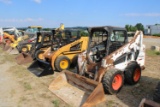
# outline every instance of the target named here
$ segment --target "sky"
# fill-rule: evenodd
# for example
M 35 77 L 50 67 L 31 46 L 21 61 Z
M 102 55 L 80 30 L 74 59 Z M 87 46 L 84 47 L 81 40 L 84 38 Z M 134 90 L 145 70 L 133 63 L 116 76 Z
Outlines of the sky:
M 124 27 L 126 24 L 135 25 L 138 23 L 142 23 L 144 26 L 149 25 L 160 23 L 160 10 L 159 6 L 160 4 L 160 0 L 0 0 L 0 27 L 6 27 L 10 26 L 21 27 L 27 27 L 33 25 L 37 25 L 50 28 L 59 27 L 60 23 L 64 23 L 65 27 L 86 26 L 103 26 L 108 25 Z

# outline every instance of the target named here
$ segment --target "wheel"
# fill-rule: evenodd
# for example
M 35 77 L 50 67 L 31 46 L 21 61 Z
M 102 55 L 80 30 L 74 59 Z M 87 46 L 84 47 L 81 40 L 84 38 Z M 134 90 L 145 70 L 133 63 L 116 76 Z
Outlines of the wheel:
M 140 64 L 136 64 L 138 63 L 134 61 L 135 62 L 131 62 L 126 68 L 124 72 L 125 78 L 125 82 L 126 82 L 131 85 L 133 85 L 139 82 L 139 81 L 141 77 L 141 69 L 139 65 Z
M 153 95 L 153 100 L 156 102 L 160 103 L 160 82 L 159 82 Z
M 21 46 L 20 51 L 21 52 L 25 52 L 25 53 L 29 52 L 29 50 L 27 46 Z
M 78 55 L 77 55 L 73 57 L 72 60 L 71 67 L 73 68 L 77 66 Z
M 119 93 L 119 91 L 122 87 L 124 82 L 123 81 L 124 79 L 123 72 L 116 69 L 111 69 L 107 71 L 104 75 L 102 79 L 102 82 L 105 92 L 111 94 L 116 94 L 118 91 Z
M 36 50 L 35 57 L 36 59 L 40 60 L 44 60 L 44 56 L 43 55 L 44 51 L 40 50 L 38 50 L 37 52 Z
M 59 71 L 66 70 L 64 69 L 69 69 L 70 65 L 70 59 L 68 57 L 64 56 L 61 56 L 57 58 L 55 62 L 55 68 Z

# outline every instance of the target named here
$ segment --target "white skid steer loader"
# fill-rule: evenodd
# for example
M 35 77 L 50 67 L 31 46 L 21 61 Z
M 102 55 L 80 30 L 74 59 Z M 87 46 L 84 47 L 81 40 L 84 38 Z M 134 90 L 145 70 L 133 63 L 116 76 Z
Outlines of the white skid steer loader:
M 104 27 L 93 27 L 88 29 L 90 35 L 90 39 L 88 45 L 88 49 L 82 53 L 78 55 L 78 64 L 77 69 L 78 67 L 77 73 L 72 73 L 68 71 L 64 71 L 50 84 L 49 89 L 50 90 L 65 101 L 72 105 L 77 106 L 90 107 L 98 104 L 99 103 L 104 101 L 106 97 L 105 96 L 104 92 L 111 94 L 116 94 L 122 87 L 124 82 L 126 82 L 130 84 L 135 84 L 140 80 L 141 76 L 141 72 L 145 67 L 144 68 L 145 56 L 145 47 L 143 44 L 143 34 L 141 31 L 137 31 L 132 39 L 128 42 L 128 39 L 127 32 L 124 28 L 107 26 L 102 26 Z M 73 91 L 73 87 L 84 92 L 83 95 L 81 92 L 80 94 Z M 77 96 L 80 101 L 78 102 L 75 101 L 75 96 Z M 61 91 L 65 89 L 65 88 L 69 91 Z M 63 85 L 61 84 L 64 83 Z M 64 94 L 62 93 L 65 92 Z M 87 97 L 85 96 L 88 95 Z

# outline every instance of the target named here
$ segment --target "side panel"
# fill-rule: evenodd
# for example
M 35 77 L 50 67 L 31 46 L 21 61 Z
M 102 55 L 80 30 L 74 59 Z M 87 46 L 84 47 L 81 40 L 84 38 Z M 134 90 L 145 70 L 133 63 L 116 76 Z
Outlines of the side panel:
M 75 41 L 69 44 L 62 47 L 56 51 L 52 57 L 52 62 L 51 60 L 52 64 L 51 62 L 52 66 L 52 68 L 55 69 L 54 67 L 55 63 L 54 63 L 57 57 L 61 54 L 63 54 L 63 52 L 66 53 L 64 52 L 69 52 L 71 47 L 83 41 L 82 45 L 81 46 L 81 51 L 80 49 L 81 52 L 86 50 L 87 49 L 88 39 L 90 38 L 86 37 L 81 37 L 81 39 Z M 76 54 L 76 55 L 80 52 L 74 54 Z

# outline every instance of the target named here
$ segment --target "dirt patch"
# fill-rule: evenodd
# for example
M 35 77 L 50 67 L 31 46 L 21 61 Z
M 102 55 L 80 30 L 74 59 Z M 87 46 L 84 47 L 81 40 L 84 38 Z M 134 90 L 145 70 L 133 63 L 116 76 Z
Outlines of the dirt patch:
M 1 61 L 0 68 L 1 68 L 0 73 L 1 73 L 0 78 L 0 87 L 1 85 L 0 92 L 0 106 L 3 107 L 30 107 L 54 107 L 67 107 L 68 105 L 50 92 L 48 89 L 49 84 L 50 84 L 54 77 L 54 75 L 52 75 L 44 77 L 39 78 L 34 75 L 27 70 L 27 66 L 23 66 L 17 65 L 14 61 L 13 63 L 14 59 L 15 56 L 6 54 L 0 54 L 0 55 L 4 57 L 0 57 L 0 63 Z M 8 57 L 12 56 L 11 57 L 11 58 Z

